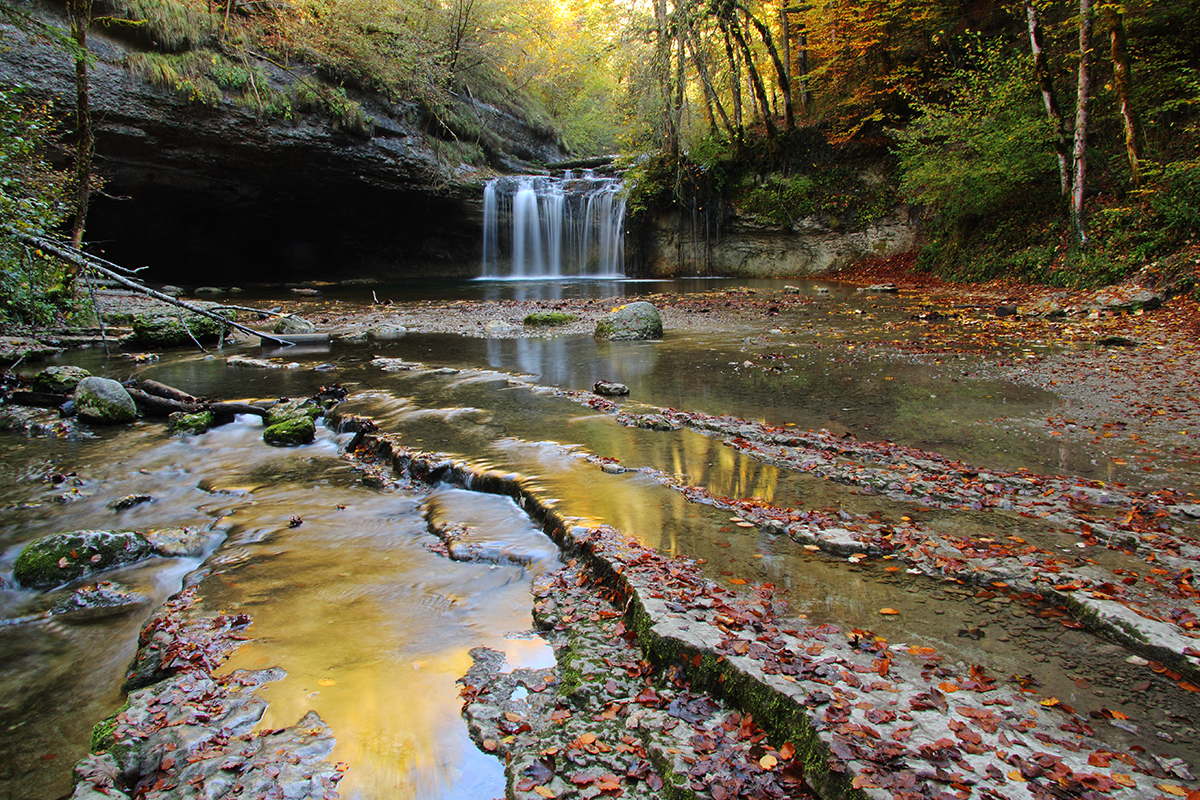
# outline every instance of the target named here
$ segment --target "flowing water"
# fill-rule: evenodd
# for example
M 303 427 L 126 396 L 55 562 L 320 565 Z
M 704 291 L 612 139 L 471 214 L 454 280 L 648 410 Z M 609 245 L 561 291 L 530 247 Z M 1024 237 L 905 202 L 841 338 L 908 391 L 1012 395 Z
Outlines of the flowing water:
M 557 551 L 511 500 L 446 486 L 427 493 L 367 487 L 340 451 L 347 438 L 322 429 L 312 446 L 282 449 L 262 445 L 257 418 L 244 418 L 198 437 L 170 437 L 158 421 L 145 421 L 80 441 L 0 439 L 0 798 L 54 798 L 68 794 L 70 765 L 86 752 L 90 726 L 120 706 L 119 687 L 142 620 L 191 573 L 209 606 L 252 615 L 251 640 L 235 654 L 226 669 L 282 666 L 288 677 L 259 690 L 271 702 L 263 727 L 282 728 L 314 709 L 332 726 L 338 742 L 332 758 L 350 765 L 340 792 L 348 798 L 477 798 L 503 795 L 502 767 L 471 745 L 460 717 L 456 681 L 469 668 L 472 647 L 501 649 L 514 667 L 551 664 L 548 646 L 531 634 L 530 579 L 559 563 Z M 258 371 L 232 368 L 214 354 L 176 353 L 146 366 L 82 351 L 61 358 L 121 379 L 135 374 L 216 398 L 264 398 L 308 395 L 322 385 L 341 383 L 352 392 L 344 410 L 370 416 L 409 446 L 454 454 L 481 466 L 517 473 L 568 517 L 610 524 L 662 551 L 700 558 L 714 581 L 771 581 L 798 615 L 936 648 L 958 662 L 983 664 L 995 675 L 1034 673 L 1050 693 L 1083 712 L 1120 699 L 1152 736 L 1154 704 L 1180 701 L 1155 693 L 1130 699 L 1124 651 L 1087 633 L 1051 625 L 1000 597 L 982 601 L 956 586 L 809 552 L 787 538 L 731 526 L 728 511 L 694 503 L 644 473 L 607 474 L 579 455 L 588 453 L 666 472 L 721 497 L 756 497 L 779 506 L 918 516 L 924 524 L 965 535 L 1039 531 L 1040 523 L 1013 515 L 954 513 L 917 508 L 762 464 L 692 431 L 654 432 L 632 428 L 538 387 L 585 389 L 600 378 L 622 381 L 640 402 L 893 440 L 995 468 L 1103 477 L 1112 466 L 1033 434 L 1034 422 L 1061 405 L 1053 395 L 943 366 L 831 353 L 824 344 L 832 328 L 802 327 L 793 336 L 667 334 L 662 342 L 603 343 L 587 337 L 490 340 L 416 334 L 385 344 L 343 344 L 288 353 L 302 369 Z M 40 615 L 56 597 L 17 589 L 10 576 L 22 544 L 42 534 L 88 528 L 142 530 L 183 525 L 211 528 L 219 536 L 206 559 L 156 559 L 106 576 L 147 595 L 143 607 L 109 618 Z M 429 524 L 469 524 L 474 539 L 505 554 L 494 563 L 458 563 L 435 553 Z M 429 369 L 387 374 L 370 363 L 376 355 L 424 363 Z M 151 494 L 154 501 L 117 513 L 105 504 L 128 493 Z M 1101 733 L 1123 748 L 1141 740 L 1115 728 Z M 902 619 L 879 618 L 884 606 L 905 609 Z
M 578 173 L 568 172 L 563 177 L 531 176 L 497 178 L 485 184 L 482 277 L 514 279 L 580 276 L 617 278 L 623 275 L 625 202 L 620 179 L 599 176 L 589 170 Z

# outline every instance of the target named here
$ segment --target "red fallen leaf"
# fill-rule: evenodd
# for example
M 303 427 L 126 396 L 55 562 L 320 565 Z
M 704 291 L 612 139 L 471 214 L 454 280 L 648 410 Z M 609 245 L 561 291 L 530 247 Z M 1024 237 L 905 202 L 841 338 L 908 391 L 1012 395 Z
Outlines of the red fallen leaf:
M 691 662 L 693 668 L 699 668 L 702 664 L 703 659 L 702 654 L 697 653 L 693 658 Z
M 785 760 L 789 760 L 793 758 L 795 754 L 795 747 L 790 741 L 786 741 L 779 749 L 779 757 Z
M 1200 692 L 1200 687 L 1197 686 L 1189 682 L 1180 680 L 1178 683 L 1179 686 L 1186 691 L 1191 692 Z
M 586 786 L 596 781 L 598 777 L 584 773 L 579 773 L 570 777 L 571 782 L 578 786 Z
M 490 752 L 494 752 L 498 746 L 498 742 L 492 739 L 483 739 L 482 745 L 485 751 Z
M 742 579 L 738 578 L 729 578 L 729 583 L 736 585 L 745 585 L 746 581 Z
M 635 701 L 641 704 L 655 704 L 659 702 L 661 698 L 652 687 L 646 687 L 635 697 Z
M 175 764 L 175 759 L 172 757 L 167 757 L 162 760 L 160 768 L 163 770 L 170 770 Z

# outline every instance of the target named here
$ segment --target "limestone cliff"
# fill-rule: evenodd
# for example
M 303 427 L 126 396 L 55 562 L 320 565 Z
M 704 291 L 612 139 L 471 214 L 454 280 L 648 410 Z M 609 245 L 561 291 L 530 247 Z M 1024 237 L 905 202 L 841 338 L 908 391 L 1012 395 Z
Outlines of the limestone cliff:
M 476 275 L 479 255 L 479 175 L 461 164 L 446 141 L 438 138 L 416 104 L 347 91 L 373 123 L 373 135 L 343 131 L 321 113 L 296 113 L 291 120 L 269 116 L 226 98 L 213 106 L 199 105 L 173 89 L 158 87 L 132 75 L 123 65 L 135 46 L 93 30 L 88 42 L 97 59 L 91 68 L 92 109 L 97 128 L 97 172 L 105 178 L 105 195 L 94 201 L 86 238 L 107 257 L 129 267 L 149 266 L 146 276 L 167 282 L 221 284 L 318 278 L 438 276 L 461 277 Z M 62 98 L 58 105 L 68 119 L 73 106 L 73 61 L 60 49 L 0 25 L 0 83 L 27 86 L 37 96 Z M 509 168 L 525 160 L 556 161 L 565 154 L 552 132 L 535 130 L 514 114 L 466 98 L 463 105 L 502 142 L 492 161 Z M 263 62 L 273 80 L 295 80 L 296 66 L 284 76 L 276 66 Z

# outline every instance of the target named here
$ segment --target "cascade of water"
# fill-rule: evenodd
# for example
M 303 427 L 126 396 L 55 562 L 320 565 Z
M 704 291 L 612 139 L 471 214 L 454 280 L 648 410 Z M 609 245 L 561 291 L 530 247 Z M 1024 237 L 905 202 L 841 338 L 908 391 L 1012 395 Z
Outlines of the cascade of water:
M 592 276 L 617 277 L 623 274 L 625 201 L 621 194 L 622 186 L 620 179 L 600 177 L 588 171 L 579 174 L 567 172 L 562 178 L 538 177 L 505 177 L 489 181 L 484 189 L 482 275 L 487 278 L 572 277 Z

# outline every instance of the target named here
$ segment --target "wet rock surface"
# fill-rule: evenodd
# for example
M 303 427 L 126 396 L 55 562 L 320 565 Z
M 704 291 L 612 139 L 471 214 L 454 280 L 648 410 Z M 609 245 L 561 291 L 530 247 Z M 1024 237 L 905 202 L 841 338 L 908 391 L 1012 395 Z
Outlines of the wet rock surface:
M 595 324 L 594 338 L 614 341 L 657 339 L 663 336 L 663 322 L 659 311 L 653 304 L 643 301 L 638 301 L 619 306 Z
M 59 534 L 43 537 L 28 544 L 21 552 L 14 567 L 14 577 L 21 585 L 32 588 L 47 589 L 120 565 L 132 563 L 152 555 L 153 551 L 149 542 L 140 533 L 125 531 L 97 531 L 93 530 Z
M 137 415 L 137 410 L 132 398 L 121 384 L 111 379 L 95 377 L 89 377 L 81 380 L 75 388 L 73 397 L 77 415 L 85 421 L 101 424 L 118 424 L 132 421 Z
M 92 754 L 77 765 L 74 798 L 153 798 L 157 800 L 230 796 L 331 799 L 338 797 L 336 786 L 345 768 L 324 760 L 334 747 L 333 733 L 314 711 L 284 729 L 253 732 L 268 704 L 254 692 L 258 685 L 284 677 L 281 669 L 239 670 L 217 677 L 213 673 L 243 639 L 250 617 L 199 611 L 195 589 L 189 589 L 159 609 L 141 633 L 141 644 L 127 687 L 130 692 L 126 706 L 93 730 Z

